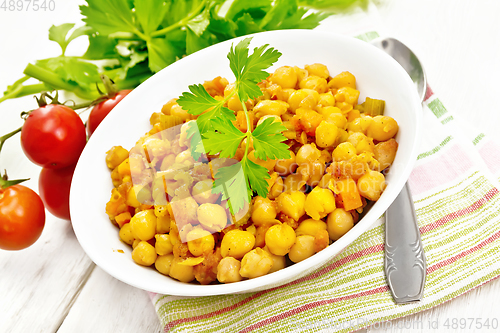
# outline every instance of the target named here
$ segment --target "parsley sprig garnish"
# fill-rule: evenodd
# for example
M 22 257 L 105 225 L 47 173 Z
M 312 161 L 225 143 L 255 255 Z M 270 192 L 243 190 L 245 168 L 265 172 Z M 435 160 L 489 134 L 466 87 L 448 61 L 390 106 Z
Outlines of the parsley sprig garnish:
M 184 92 L 177 102 L 190 113 L 199 116 L 196 121 L 196 125 L 189 126 L 188 135 L 191 139 L 192 152 L 196 160 L 203 153 L 214 155 L 218 154 L 222 158 L 231 158 L 235 156 L 237 149 L 245 138 L 247 143 L 253 142 L 254 156 L 262 160 L 271 159 L 283 159 L 290 158 L 290 153 L 287 145 L 283 143 L 286 139 L 282 133 L 286 128 L 280 123 L 276 122 L 271 118 L 265 120 L 252 131 L 252 126 L 245 103 L 249 99 L 254 99 L 263 95 L 258 83 L 266 79 L 270 75 L 265 70 L 274 64 L 282 54 L 267 44 L 256 48 L 249 54 L 250 37 L 239 42 L 236 46 L 232 45 L 228 56 L 230 67 L 236 79 L 232 93 L 220 101 L 210 96 L 201 84 L 189 86 L 189 92 Z M 250 144 L 246 144 L 243 157 L 239 163 L 219 168 L 215 174 L 214 191 L 222 192 L 222 198 L 230 200 L 230 208 L 237 213 L 250 199 L 253 192 L 262 197 L 266 197 L 268 192 L 268 180 L 270 176 L 267 169 L 257 164 L 248 158 Z M 231 123 L 236 119 L 233 111 L 224 106 L 229 99 L 236 95 L 242 105 L 246 118 L 248 131 L 242 132 Z

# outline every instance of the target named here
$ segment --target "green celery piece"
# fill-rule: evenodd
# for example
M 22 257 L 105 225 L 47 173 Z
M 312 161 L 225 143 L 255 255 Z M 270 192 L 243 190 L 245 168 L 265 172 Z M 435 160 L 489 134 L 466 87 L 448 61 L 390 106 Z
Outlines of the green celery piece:
M 217 42 L 216 37 L 210 33 L 206 31 L 201 35 L 199 36 L 189 28 L 187 28 L 186 45 L 186 54 L 188 55 L 214 44 Z
M 89 46 L 86 52 L 82 57 L 86 59 L 92 60 L 111 59 L 119 58 L 119 55 L 116 49 L 118 42 L 116 39 L 105 36 L 95 35 L 89 35 Z
M 237 27 L 236 23 L 231 20 L 225 18 L 218 15 L 215 8 L 211 8 L 210 13 L 210 21 L 207 30 L 211 33 L 217 37 L 218 41 L 222 41 L 236 37 L 235 31 Z
M 80 6 L 81 14 L 84 16 L 83 21 L 102 35 L 109 35 L 118 32 L 126 32 L 137 33 L 137 27 L 134 23 L 134 20 L 132 12 L 132 2 L 125 0 L 108 0 L 104 1 L 100 0 L 86 0 L 87 5 Z
M 264 31 L 255 21 L 253 17 L 248 13 L 244 13 L 243 15 L 238 18 L 235 22 L 236 26 L 236 28 L 235 32 L 237 36 L 242 36 L 246 35 L 260 32 Z
M 53 25 L 49 28 L 49 40 L 53 41 L 59 44 L 62 50 L 62 54 L 64 54 L 67 47 L 68 43 L 66 40 L 66 37 L 69 32 L 75 25 L 76 24 L 70 23 L 65 23 L 57 26 Z
M 181 56 L 177 50 L 170 41 L 165 38 L 151 38 L 147 43 L 149 67 L 152 72 L 157 72 L 174 62 Z
M 167 13 L 164 17 L 161 26 L 164 28 L 175 24 L 180 21 L 184 19 L 191 13 L 201 6 L 201 5 L 207 1 L 201 0 L 175 0 L 167 2 L 169 6 Z
M 57 26 L 53 25 L 49 28 L 49 40 L 53 41 L 59 44 L 62 50 L 62 54 L 64 55 L 67 47 L 71 41 L 78 37 L 89 34 L 88 33 L 92 30 L 88 27 L 84 26 L 78 28 L 73 31 L 69 37 L 67 37 L 69 31 L 73 28 L 75 24 L 69 23 L 65 23 Z
M 169 7 L 164 1 L 140 0 L 134 0 L 134 4 L 136 16 L 145 34 L 148 35 L 152 32 L 157 30 L 160 25 L 163 21 Z
M 266 12 L 268 12 L 272 7 L 272 0 L 234 0 L 232 3 L 225 16 L 228 19 L 235 21 L 240 17 L 246 13 L 255 19 L 264 17 Z
M 282 22 L 288 16 L 296 12 L 298 5 L 296 0 L 277 0 L 272 8 L 268 11 L 266 15 L 259 24 L 260 28 L 268 30 L 274 30 L 279 29 Z
M 347 10 L 353 6 L 356 5 L 362 8 L 366 8 L 369 4 L 369 0 L 299 0 L 299 5 L 320 10 L 326 11 L 343 12 Z
M 50 58 L 37 61 L 36 65 L 46 69 L 58 75 L 63 80 L 76 86 L 80 86 L 83 90 L 90 90 L 95 87 L 95 83 L 100 81 L 100 79 L 97 66 L 93 64 L 80 59 L 76 57 L 72 57 L 60 56 L 61 57 Z
M 206 8 L 203 12 L 193 18 L 193 19 L 189 20 L 186 26 L 193 32 L 198 36 L 201 36 L 204 32 L 208 26 L 210 22 L 210 9 Z

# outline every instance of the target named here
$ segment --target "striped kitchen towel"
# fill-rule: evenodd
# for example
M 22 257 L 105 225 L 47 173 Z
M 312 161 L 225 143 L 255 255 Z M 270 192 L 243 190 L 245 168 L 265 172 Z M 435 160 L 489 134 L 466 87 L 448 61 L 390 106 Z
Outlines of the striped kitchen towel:
M 424 133 L 417 162 L 409 180 L 427 260 L 427 280 L 422 301 L 404 305 L 396 305 L 388 288 L 383 270 L 384 258 L 384 224 L 382 218 L 333 260 L 325 264 L 310 275 L 282 286 L 255 293 L 200 297 L 183 297 L 155 294 L 151 297 L 165 332 L 351 332 L 377 323 L 402 317 L 439 305 L 491 280 L 500 276 L 500 198 L 498 182 L 500 175 L 500 144 L 480 132 L 468 137 L 460 130 L 460 121 L 429 88 L 423 107 Z M 357 37 L 368 41 L 379 35 L 376 31 L 370 31 Z

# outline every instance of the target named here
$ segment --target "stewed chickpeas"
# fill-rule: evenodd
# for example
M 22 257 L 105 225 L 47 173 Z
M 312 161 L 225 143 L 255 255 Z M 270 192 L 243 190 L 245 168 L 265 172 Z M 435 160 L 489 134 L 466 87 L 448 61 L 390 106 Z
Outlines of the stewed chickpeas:
M 132 248 L 132 259 L 139 265 L 155 267 L 159 272 L 182 282 L 213 283 L 232 283 L 269 274 L 310 257 L 341 237 L 355 225 L 369 201 L 378 201 L 386 186 L 383 172 L 394 161 L 398 145 L 394 138 L 398 131 L 398 124 L 393 118 L 383 115 L 384 101 L 368 98 L 361 104 L 354 75 L 346 71 L 332 76 L 326 66 L 317 63 L 304 66 L 281 66 L 259 85 L 264 96 L 245 102 L 248 115 L 237 98 L 229 98 L 225 105 L 235 112 L 236 119 L 233 123 L 242 133 L 247 131 L 247 116 L 253 128 L 269 118 L 284 125 L 290 158 L 279 160 L 261 160 L 254 155 L 252 142 L 242 141 L 233 159 L 224 159 L 213 156 L 193 157 L 187 133 L 190 122 L 196 119 L 172 99 L 150 118 L 152 129 L 129 150 L 119 146 L 109 149 L 106 158 L 114 187 L 105 209 L 110 219 L 119 229 L 118 237 Z M 212 192 L 215 174 L 220 167 L 233 165 L 242 159 L 248 145 L 248 159 L 268 169 L 268 194 L 266 198 L 255 196 L 239 213 L 230 210 L 224 197 Z M 203 84 L 207 92 L 216 99 L 223 100 L 235 87 L 225 79 L 218 77 Z

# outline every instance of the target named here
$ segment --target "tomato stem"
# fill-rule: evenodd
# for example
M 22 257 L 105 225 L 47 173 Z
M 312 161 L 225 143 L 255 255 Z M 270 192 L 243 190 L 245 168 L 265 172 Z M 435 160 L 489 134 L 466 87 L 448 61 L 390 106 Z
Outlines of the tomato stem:
M 4 174 L 4 175 L 0 177 L 0 195 L 4 195 L 2 194 L 2 190 L 3 190 L 10 186 L 16 185 L 25 181 L 30 180 L 28 179 L 30 178 L 26 179 L 8 180 L 7 173 L 5 169 Z
M 5 141 L 16 134 L 22 130 L 22 127 L 19 128 L 11 132 L 0 137 L 0 152 L 2 148 Z

